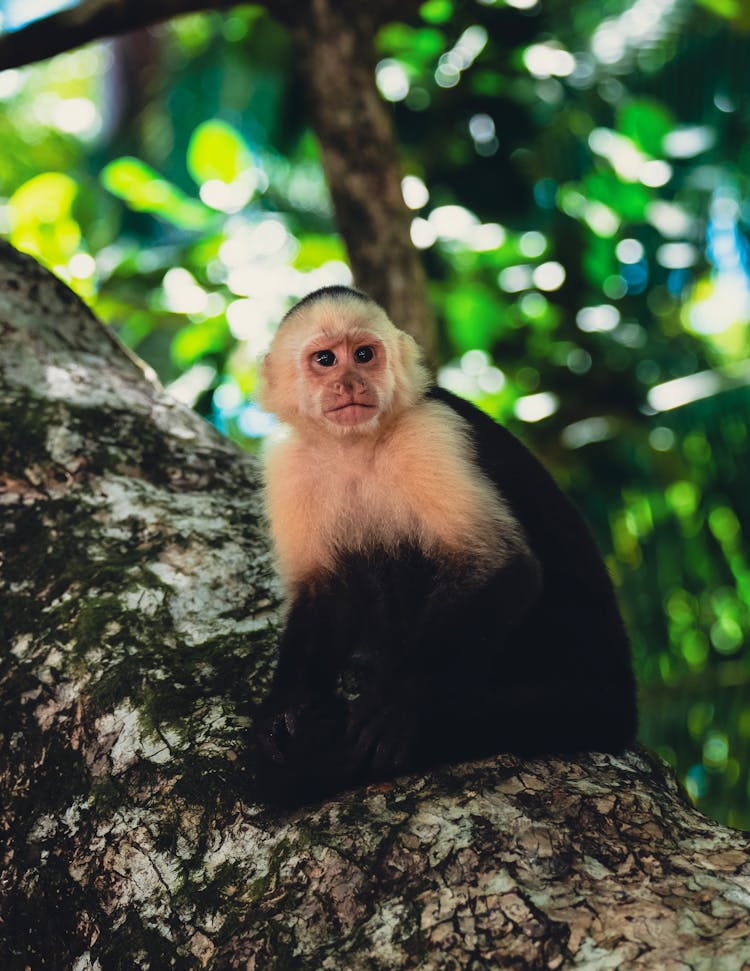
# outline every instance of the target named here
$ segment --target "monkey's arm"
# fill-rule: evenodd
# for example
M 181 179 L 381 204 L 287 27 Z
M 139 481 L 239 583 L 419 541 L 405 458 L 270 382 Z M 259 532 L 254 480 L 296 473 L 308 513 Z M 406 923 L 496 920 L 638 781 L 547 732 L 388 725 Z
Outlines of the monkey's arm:
M 504 752 L 525 756 L 560 755 L 586 751 L 618 752 L 633 741 L 635 730 L 634 713 L 620 685 L 578 681 L 501 683 L 480 669 L 470 674 L 464 667 L 432 672 L 407 694 L 405 684 L 360 726 L 357 743 L 369 765 L 371 778 L 384 778 L 409 770 L 425 769 L 438 764 L 481 758 Z
M 341 690 L 341 677 L 351 633 L 346 631 L 346 620 L 337 609 L 337 598 L 332 585 L 321 583 L 315 588 L 302 588 L 292 601 L 280 641 L 278 664 L 268 696 L 252 713 L 255 743 L 251 745 L 255 783 L 252 795 L 262 801 L 283 806 L 294 806 L 319 799 L 344 787 L 352 778 L 351 757 L 341 744 L 347 725 L 347 702 Z
M 397 644 L 397 649 L 381 650 L 381 660 L 350 706 L 347 737 L 357 760 L 368 767 L 369 776 L 382 777 L 413 768 L 496 749 L 483 727 L 488 703 L 494 712 L 508 687 L 494 676 L 506 653 L 516 651 L 517 633 L 539 600 L 543 581 L 538 563 L 525 544 L 519 544 L 493 574 L 478 578 L 470 563 L 438 563 L 428 592 L 413 586 L 409 603 L 408 636 L 387 639 L 386 644 Z M 457 736 L 434 730 L 440 726 L 456 725 Z M 404 573 L 398 589 L 409 589 L 409 572 Z
M 280 641 L 278 665 L 269 696 L 255 712 L 257 791 L 261 800 L 291 806 L 318 799 L 373 777 L 367 752 L 360 750 L 353 725 L 353 712 L 362 710 L 359 698 L 381 707 L 392 693 L 398 670 L 409 657 L 412 670 L 420 666 L 415 660 L 416 632 L 435 584 L 437 565 L 415 548 L 405 547 L 397 552 L 377 550 L 367 554 L 343 554 L 334 573 L 321 572 L 309 583 L 300 587 L 292 601 Z

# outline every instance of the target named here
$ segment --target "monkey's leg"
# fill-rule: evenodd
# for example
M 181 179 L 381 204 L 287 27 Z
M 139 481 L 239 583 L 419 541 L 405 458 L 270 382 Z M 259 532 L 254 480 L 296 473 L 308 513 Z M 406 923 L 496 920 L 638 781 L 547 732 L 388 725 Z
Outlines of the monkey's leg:
M 415 755 L 417 761 L 458 760 L 505 752 L 527 755 L 562 754 L 585 751 L 620 751 L 634 740 L 636 729 L 636 713 L 630 687 L 623 683 L 577 682 L 501 684 L 478 680 L 468 684 L 465 679 L 462 684 L 444 685 L 434 695 L 425 711 Z

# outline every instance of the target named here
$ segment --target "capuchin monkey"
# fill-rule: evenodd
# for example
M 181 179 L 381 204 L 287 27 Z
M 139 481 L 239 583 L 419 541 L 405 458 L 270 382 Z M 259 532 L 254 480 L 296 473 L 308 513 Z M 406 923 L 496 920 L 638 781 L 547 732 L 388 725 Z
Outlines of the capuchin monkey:
M 359 291 L 338 286 L 319 289 L 302 300 L 284 317 L 262 366 L 261 406 L 279 417 L 287 433 L 269 447 L 265 460 L 266 502 L 278 567 L 289 601 L 271 693 L 256 712 L 257 797 L 275 805 L 296 806 L 409 770 L 506 752 L 527 756 L 595 751 L 617 752 L 634 740 L 636 729 L 635 691 L 628 642 L 607 571 L 582 519 L 542 466 L 516 438 L 472 405 L 431 384 L 414 339 L 394 326 L 380 306 Z

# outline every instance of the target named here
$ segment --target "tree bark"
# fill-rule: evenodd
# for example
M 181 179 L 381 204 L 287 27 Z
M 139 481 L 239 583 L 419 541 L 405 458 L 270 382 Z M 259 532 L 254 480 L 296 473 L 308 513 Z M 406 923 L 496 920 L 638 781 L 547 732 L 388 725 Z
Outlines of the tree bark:
M 0 966 L 4 968 L 117 969 L 394 969 L 607 968 L 739 971 L 750 964 L 750 835 L 715 825 L 689 806 L 669 770 L 645 751 L 524 762 L 509 755 L 403 778 L 282 816 L 247 801 L 247 699 L 262 697 L 274 662 L 277 595 L 260 514 L 256 464 L 192 413 L 170 399 L 67 289 L 29 259 L 0 243 Z
M 311 123 L 319 142 L 324 169 L 334 205 L 337 227 L 346 244 L 356 284 L 387 309 L 394 322 L 417 339 L 430 360 L 434 358 L 435 328 L 427 296 L 426 279 L 420 257 L 410 238 L 411 218 L 403 199 L 401 184 L 402 174 L 391 117 L 375 86 L 375 33 L 383 12 L 377 4 L 345 3 L 335 0 L 314 0 L 297 6 L 294 17 L 289 21 L 298 57 L 297 66 L 306 86 Z M 409 16 L 409 7 L 418 5 L 406 2 L 400 16 Z
M 233 0 L 81 0 L 75 5 L 38 19 L 17 30 L 0 35 L 0 70 L 15 68 L 43 60 L 93 41 L 140 29 L 188 13 L 213 9 L 225 9 L 233 5 Z

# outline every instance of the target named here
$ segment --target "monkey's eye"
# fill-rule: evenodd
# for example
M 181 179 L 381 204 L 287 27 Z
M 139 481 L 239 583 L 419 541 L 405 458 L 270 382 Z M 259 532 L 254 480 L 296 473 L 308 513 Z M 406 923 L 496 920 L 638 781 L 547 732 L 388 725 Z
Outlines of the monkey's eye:
M 324 367 L 332 367 L 336 362 L 336 356 L 331 350 L 323 350 L 315 353 L 314 358 L 316 363 Z
M 357 349 L 354 354 L 355 360 L 359 363 L 366 363 L 372 360 L 374 356 L 374 351 L 372 347 L 368 345 L 366 345 Z

